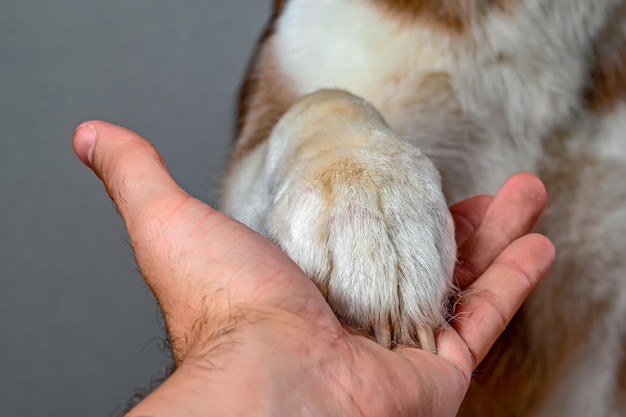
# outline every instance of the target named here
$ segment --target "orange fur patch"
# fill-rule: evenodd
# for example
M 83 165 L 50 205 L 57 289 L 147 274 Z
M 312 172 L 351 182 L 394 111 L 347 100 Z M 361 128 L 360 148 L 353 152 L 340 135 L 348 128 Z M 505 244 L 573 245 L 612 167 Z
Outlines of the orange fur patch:
M 253 61 L 241 90 L 238 123 L 237 141 L 233 160 L 238 160 L 268 138 L 274 126 L 282 116 L 297 99 L 291 91 L 288 80 L 280 74 L 280 70 L 276 67 L 272 47 L 271 37 L 262 46 L 258 55 L 258 59 Z
M 262 62 L 260 62 L 264 53 L 265 45 L 274 33 L 274 26 L 283 9 L 286 0 L 274 0 L 273 5 L 273 12 L 258 42 L 250 60 L 248 66 L 244 79 L 240 87 L 238 105 L 237 123 L 236 130 L 237 137 L 239 137 L 250 109 L 251 96 L 254 94 L 259 82 L 259 73 Z
M 280 14 L 287 0 L 274 0 L 273 3 L 274 16 L 276 16 Z
M 273 0 L 273 12 L 252 56 L 243 82 L 240 89 L 239 95 L 236 131 L 237 141 L 232 162 L 237 161 L 246 154 L 268 139 L 270 133 L 275 124 L 295 101 L 296 97 L 291 92 L 287 82 L 274 63 L 275 61 L 271 39 L 274 34 L 275 24 L 283 10 L 287 0 Z
M 624 22 L 626 18 L 626 3 L 625 1 L 613 15 L 605 30 L 598 39 L 594 47 L 594 62 L 590 70 L 589 83 L 585 96 L 587 107 L 593 111 L 609 111 L 619 102 L 626 99 L 626 26 Z
M 314 174 L 313 180 L 320 185 L 325 199 L 330 207 L 334 198 L 334 188 L 343 185 L 352 185 L 356 184 L 363 185 L 373 184 L 369 174 L 363 166 L 352 159 L 344 158 L 333 163 Z
M 314 173 L 310 180 L 319 187 L 322 193 L 325 204 L 324 213 L 320 214 L 324 218 L 330 218 L 332 209 L 336 204 L 336 187 L 344 186 L 348 187 L 355 184 L 371 184 L 371 179 L 366 169 L 355 161 L 348 158 L 340 159 Z M 320 241 L 327 242 L 329 238 L 330 229 L 324 229 L 323 234 L 319 236 Z M 324 295 L 328 293 L 327 282 L 323 289 Z
M 431 21 L 436 23 L 453 32 L 461 32 L 473 23 L 490 11 L 494 9 L 498 9 L 504 11 L 509 11 L 517 1 L 515 0 L 371 0 L 374 4 L 385 9 L 400 18 L 419 19 Z

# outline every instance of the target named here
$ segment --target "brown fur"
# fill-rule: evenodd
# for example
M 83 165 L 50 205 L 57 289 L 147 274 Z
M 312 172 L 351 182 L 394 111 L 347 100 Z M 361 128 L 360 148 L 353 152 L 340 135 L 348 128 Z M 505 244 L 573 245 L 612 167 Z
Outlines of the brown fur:
M 462 32 L 474 22 L 478 20 L 490 11 L 496 9 L 503 11 L 509 11 L 517 0 L 371 0 L 375 5 L 399 17 L 403 18 L 424 20 L 433 22 L 453 32 L 459 33 Z
M 258 58 L 253 61 L 243 85 L 241 94 L 238 123 L 238 140 L 235 147 L 234 161 L 238 160 L 268 138 L 271 131 L 275 124 L 294 102 L 296 98 L 288 86 L 288 80 L 281 76 L 280 71 L 275 65 L 270 34 L 259 51 Z
M 350 159 L 347 158 L 337 161 L 312 175 L 312 182 L 319 185 L 324 197 L 325 202 L 325 206 L 320 218 L 330 218 L 332 215 L 332 209 L 335 205 L 336 196 L 335 187 L 340 184 L 360 184 L 366 181 L 371 181 L 364 167 Z M 319 281 L 318 287 L 323 295 L 327 297 L 329 293 L 328 287 L 329 283 L 329 278 Z M 324 243 L 330 239 L 330 229 L 324 228 L 319 238 Z
M 273 11 L 275 17 L 281 13 L 283 8 L 286 3 L 287 0 L 274 0 L 273 3 Z
M 591 69 L 589 86 L 586 92 L 586 106 L 593 111 L 610 111 L 619 102 L 626 99 L 626 28 L 624 24 L 626 17 L 626 3 L 614 13 L 611 21 L 604 32 L 595 43 L 594 54 L 595 62 Z
M 246 139 L 237 141 L 235 153 L 235 160 L 239 159 L 242 155 L 253 149 L 267 137 L 274 124 L 294 101 L 292 98 L 288 103 L 282 103 L 289 94 L 276 86 L 283 86 L 287 90 L 286 86 L 280 82 L 282 78 L 273 64 L 270 40 L 274 32 L 274 26 L 284 7 L 287 0 L 273 0 L 273 13 L 259 41 L 250 61 L 242 84 L 239 93 L 236 133 L 236 137 L 242 137 Z M 246 135 L 242 135 L 244 126 L 250 123 L 259 128 L 256 132 L 250 132 Z M 261 107 L 262 118 L 255 115 Z M 247 120 L 251 113 L 255 116 L 251 116 L 252 122 Z
M 335 194 L 334 188 L 345 183 L 347 185 L 354 184 L 363 184 L 372 182 L 364 167 L 353 160 L 346 158 L 337 161 L 326 167 L 322 170 L 315 173 L 313 179 L 320 187 L 323 193 L 326 204 L 330 207 L 334 206 Z
M 622 353 L 622 360 L 619 373 L 619 388 L 621 396 L 621 401 L 622 407 L 626 408 L 626 339 L 623 344 L 624 347 Z

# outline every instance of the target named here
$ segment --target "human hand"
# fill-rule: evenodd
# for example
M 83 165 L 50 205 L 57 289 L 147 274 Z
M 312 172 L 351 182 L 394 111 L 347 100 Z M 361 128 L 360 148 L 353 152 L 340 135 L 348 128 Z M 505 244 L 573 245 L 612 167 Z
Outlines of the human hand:
M 384 349 L 370 339 L 350 333 L 342 327 L 315 286 L 289 258 L 261 236 L 184 192 L 172 179 L 154 147 L 131 131 L 102 122 L 89 122 L 76 130 L 73 146 L 81 160 L 98 174 L 124 219 L 140 269 L 164 312 L 177 369 L 171 377 L 127 415 L 132 416 L 259 415 L 364 416 L 455 416 L 465 393 L 472 373 L 525 298 L 550 267 L 555 249 L 545 237 L 528 233 L 544 207 L 546 193 L 541 183 L 531 175 L 519 174 L 508 180 L 494 197 L 479 196 L 450 207 L 455 219 L 460 261 L 455 274 L 463 290 L 450 326 L 437 335 L 438 355 L 412 348 Z

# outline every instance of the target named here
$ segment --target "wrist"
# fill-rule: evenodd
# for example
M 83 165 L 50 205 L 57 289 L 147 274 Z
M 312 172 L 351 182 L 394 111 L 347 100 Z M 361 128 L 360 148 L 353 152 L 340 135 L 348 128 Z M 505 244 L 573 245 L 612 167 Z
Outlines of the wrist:
M 257 314 L 254 318 L 248 315 L 206 337 L 196 338 L 174 374 L 160 387 L 129 413 L 126 417 L 152 416 L 150 417 L 226 415 L 248 416 L 345 415 L 345 410 L 339 411 L 340 401 L 337 390 L 337 370 L 332 356 L 337 354 L 331 347 L 317 345 L 318 341 L 327 338 L 311 336 L 317 334 L 303 321 L 299 323 L 290 316 L 288 324 L 275 317 L 261 317 Z

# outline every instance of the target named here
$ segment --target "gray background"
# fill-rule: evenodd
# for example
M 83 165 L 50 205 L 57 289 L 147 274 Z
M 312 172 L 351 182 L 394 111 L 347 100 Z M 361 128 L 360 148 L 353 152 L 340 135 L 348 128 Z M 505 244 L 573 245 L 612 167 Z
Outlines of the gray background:
M 158 147 L 178 182 L 193 195 L 214 203 L 231 143 L 235 96 L 249 54 L 269 12 L 269 1 L 249 0 L 8 0 L 0 5 L 0 416 L 49 416 L 110 415 L 132 395 L 135 387 L 145 387 L 167 360 L 159 348 L 161 333 L 154 302 L 135 267 L 122 223 L 96 177 L 76 159 L 70 145 L 73 128 L 82 121 L 95 118 L 118 123 L 141 133 Z

